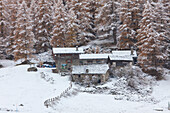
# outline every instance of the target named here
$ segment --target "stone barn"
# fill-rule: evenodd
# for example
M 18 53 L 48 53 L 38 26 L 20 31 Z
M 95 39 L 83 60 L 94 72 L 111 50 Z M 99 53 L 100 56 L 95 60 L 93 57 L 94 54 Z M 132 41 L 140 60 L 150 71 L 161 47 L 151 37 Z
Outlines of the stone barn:
M 108 61 L 109 66 L 116 67 L 122 67 L 128 65 L 132 66 L 132 65 L 137 63 L 137 56 L 136 51 L 132 50 L 120 50 L 118 51 L 112 51 L 112 55 L 109 55 L 108 59 L 107 63 Z
M 56 65 L 56 71 L 59 72 L 71 72 L 71 69 L 72 65 L 79 65 L 79 54 L 85 53 L 84 52 L 82 48 L 75 47 L 77 48 L 53 48 L 53 55 Z
M 128 56 L 132 57 L 133 61 L 132 63 L 135 64 L 137 63 L 137 54 L 136 50 L 130 49 L 132 50 L 120 50 L 112 51 L 112 55 L 116 56 L 120 56 L 124 57 Z
M 109 55 L 108 59 L 108 63 L 110 67 L 121 67 L 128 66 L 126 65 L 132 66 L 132 64 L 133 60 L 131 56 L 119 56 L 113 55 Z
M 73 66 L 72 75 L 72 79 L 74 82 L 86 84 L 91 84 L 91 83 L 93 84 L 104 83 L 108 80 L 109 76 L 109 71 L 108 73 L 109 66 L 106 64 L 94 64 L 92 65 L 85 65 Z

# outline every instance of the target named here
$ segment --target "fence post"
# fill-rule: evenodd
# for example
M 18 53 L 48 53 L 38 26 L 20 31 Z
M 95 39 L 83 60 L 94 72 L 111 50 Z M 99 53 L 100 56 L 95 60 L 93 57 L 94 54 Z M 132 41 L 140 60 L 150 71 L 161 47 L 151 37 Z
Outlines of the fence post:
M 168 103 L 168 110 L 170 110 L 170 100 Z

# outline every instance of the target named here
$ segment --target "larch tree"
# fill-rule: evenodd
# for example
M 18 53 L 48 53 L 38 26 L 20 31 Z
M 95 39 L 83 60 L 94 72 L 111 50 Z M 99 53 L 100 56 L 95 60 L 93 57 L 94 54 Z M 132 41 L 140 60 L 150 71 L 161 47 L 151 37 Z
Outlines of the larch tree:
M 67 13 L 68 13 L 68 19 L 70 20 L 67 21 L 66 28 L 66 34 L 67 42 L 68 46 L 76 46 L 77 44 L 76 36 L 77 32 L 77 26 L 78 26 L 76 22 L 76 16 L 74 12 L 73 10 L 72 12 L 71 8 Z
M 91 39 L 95 39 L 96 38 L 94 30 L 94 20 L 95 16 L 94 11 L 95 13 L 95 8 L 91 8 L 93 7 L 91 6 L 96 7 L 94 1 L 90 0 L 91 1 L 87 0 L 71 0 L 71 8 L 75 13 L 77 21 L 78 22 L 76 22 L 78 26 L 77 31 L 77 37 L 78 45 L 82 45 L 91 40 Z
M 39 10 L 36 15 L 35 18 L 36 19 L 38 20 L 36 31 L 37 32 L 36 39 L 37 41 L 35 45 L 36 53 L 48 51 L 46 50 L 51 49 L 50 41 L 51 37 L 51 33 L 53 25 L 52 16 L 52 9 L 51 2 L 47 0 L 40 0 L 38 1 L 39 9 Z
M 37 1 L 33 0 L 31 0 L 30 11 L 30 15 L 32 22 L 32 31 L 36 40 L 37 43 L 38 41 L 38 25 L 39 19 L 38 21 L 37 13 L 40 7 L 39 6 Z
M 102 39 L 112 39 L 114 40 L 114 44 L 118 43 L 117 42 L 117 38 L 116 40 L 117 34 L 117 29 L 118 21 L 116 7 L 115 1 L 106 0 L 102 0 L 98 2 L 100 3 L 98 4 L 100 4 L 96 11 L 97 12 L 95 18 L 95 27 L 97 38 Z
M 120 8 L 119 13 L 121 24 L 119 27 L 120 32 L 120 36 L 118 38 L 119 42 L 118 40 L 118 48 L 121 49 L 129 49 L 133 46 L 134 46 L 137 41 L 136 37 L 137 35 L 137 31 L 139 28 L 139 22 L 141 18 L 141 11 L 142 13 L 140 6 L 141 1 L 137 0 L 122 0 Z
M 33 48 L 34 35 L 32 31 L 32 24 L 31 19 L 29 13 L 30 15 L 30 12 L 24 0 L 19 6 L 18 11 L 16 17 L 17 17 L 16 21 L 17 25 L 16 23 L 16 28 L 14 32 L 15 35 L 14 40 L 14 45 L 13 45 L 15 49 L 14 52 L 14 56 L 15 60 L 24 59 L 25 61 L 30 59 L 31 57 L 32 59 Z
M 155 14 L 154 7 L 149 3 L 151 2 L 147 2 L 145 5 L 145 8 L 143 12 L 142 17 L 143 17 L 140 23 L 140 28 L 138 31 L 138 35 L 137 37 L 138 41 L 137 45 L 138 45 L 139 52 L 138 59 L 138 63 L 141 67 L 144 72 L 148 73 L 157 77 L 157 79 L 161 79 L 162 71 L 163 73 L 162 66 L 164 61 L 166 57 L 164 53 L 163 54 L 160 48 L 161 47 L 160 43 L 165 39 L 154 29 L 154 22 Z
M 169 21 L 170 16 L 168 16 L 168 6 L 170 9 L 170 6 L 169 7 L 168 3 L 170 4 L 170 3 L 165 0 L 164 1 L 160 0 L 159 0 L 155 3 L 152 3 L 155 9 L 155 15 L 154 22 L 155 22 L 153 26 L 154 26 L 154 28 L 163 38 L 164 36 L 164 41 L 163 39 L 160 43 L 160 48 L 163 53 L 166 54 L 167 58 L 165 62 L 165 66 L 168 61 L 168 57 L 170 57 L 170 49 L 169 51 L 170 45 L 170 41 L 169 41 L 170 39 L 168 38 L 170 35 L 168 28 L 169 30 L 170 28 L 170 19 Z M 166 67 L 168 67 L 167 65 Z M 169 11 L 170 13 L 170 10 Z
M 10 29 L 8 29 L 10 33 L 9 36 L 7 40 L 6 50 L 9 56 L 13 56 L 14 54 L 14 49 L 16 48 L 13 47 L 14 43 L 14 39 L 15 35 L 14 32 L 16 28 L 16 18 L 18 7 L 18 0 L 15 1 L 7 0 L 7 5 L 6 6 L 8 7 L 8 11 L 7 9 L 9 16 L 9 18 L 8 18 L 10 25 Z
M 76 30 L 75 21 L 74 19 L 76 18 L 73 11 L 71 11 L 71 9 L 67 12 L 64 5 L 62 1 L 61 0 L 57 2 L 55 8 L 57 9 L 55 9 L 53 17 L 54 21 L 54 25 L 52 33 L 53 34 L 52 38 L 51 43 L 53 47 L 68 47 L 73 46 L 76 40 Z
M 6 4 L 4 0 L 0 0 L 0 56 L 3 56 L 4 51 L 5 53 L 6 42 L 7 44 L 7 39 L 9 36 L 9 25 L 10 27 L 9 23 L 9 19 L 8 21 L 9 15 L 7 11 L 6 12 L 7 9 Z
M 164 24 L 165 28 L 164 26 L 165 30 L 165 34 L 164 32 L 166 40 L 165 41 L 166 45 L 167 45 L 165 53 L 167 56 L 167 58 L 165 62 L 166 62 L 164 66 L 167 68 L 169 68 L 169 64 L 168 61 L 170 61 L 170 31 L 169 33 L 170 29 L 170 4 L 169 0 L 162 0 L 163 5 L 163 9 L 164 13 L 163 12 L 164 15 L 163 16 Z

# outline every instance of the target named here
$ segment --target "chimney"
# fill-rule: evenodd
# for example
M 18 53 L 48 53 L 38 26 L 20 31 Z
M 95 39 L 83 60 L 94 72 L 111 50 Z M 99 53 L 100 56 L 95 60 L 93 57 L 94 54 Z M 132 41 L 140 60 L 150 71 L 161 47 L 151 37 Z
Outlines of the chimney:
M 133 45 L 131 48 L 131 55 L 134 55 L 133 51 L 134 52 L 133 50 Z
M 76 51 L 78 51 L 78 46 L 76 46 Z
M 89 73 L 89 69 L 86 69 L 86 73 Z

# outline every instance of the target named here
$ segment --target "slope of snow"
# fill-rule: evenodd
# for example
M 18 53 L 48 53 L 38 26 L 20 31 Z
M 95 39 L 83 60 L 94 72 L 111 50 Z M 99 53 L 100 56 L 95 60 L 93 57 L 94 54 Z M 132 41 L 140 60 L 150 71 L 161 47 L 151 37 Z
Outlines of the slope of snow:
M 14 110 L 18 109 L 20 111 L 24 113 L 45 113 L 47 112 L 46 109 L 43 104 L 46 99 L 53 97 L 58 95 L 69 86 L 69 82 L 67 77 L 63 78 L 59 76 L 61 75 L 51 73 L 51 69 L 39 69 L 39 71 L 37 72 L 28 72 L 26 71 L 29 66 L 25 65 L 23 66 L 9 67 L 0 69 L 0 90 L 1 88 L 0 95 L 0 108 L 5 109 L 10 109 Z M 51 84 L 41 79 L 40 74 L 41 71 L 45 72 L 54 78 L 54 80 L 59 80 L 53 84 Z M 0 113 L 6 113 L 5 111 L 1 111 L 0 109 Z M 24 106 L 22 107 L 18 105 L 23 104 Z
M 93 94 L 78 92 L 78 95 L 73 96 L 61 99 L 58 104 L 54 108 L 45 108 L 43 104 L 45 100 L 59 95 L 61 93 L 69 86 L 69 82 L 68 77 L 62 77 L 57 74 L 52 74 L 51 69 L 45 68 L 38 68 L 38 72 L 27 72 L 28 65 L 16 66 L 10 65 L 15 63 L 14 62 L 8 61 L 3 61 L 6 67 L 0 69 L 0 113 L 9 113 L 6 109 L 12 110 L 16 112 L 27 113 L 158 113 L 155 109 L 164 109 L 158 112 L 160 113 L 169 113 L 168 109 L 168 101 L 170 101 L 170 75 L 167 73 L 166 80 L 158 81 L 157 85 L 154 87 L 152 95 L 156 98 L 159 102 L 155 104 L 142 101 L 136 102 L 124 100 L 116 100 L 114 95 L 98 94 Z M 51 84 L 40 77 L 40 72 L 43 72 L 54 78 L 55 81 L 54 84 Z M 73 88 L 78 88 L 75 84 Z M 23 104 L 23 107 L 18 105 Z M 110 84 L 112 83 L 107 83 Z
M 156 113 L 153 109 L 154 104 L 151 104 L 143 102 L 134 102 L 122 100 L 116 100 L 115 101 L 114 96 L 109 95 L 95 94 L 80 93 L 79 95 L 75 97 L 62 100 L 62 102 L 61 103 L 57 105 L 55 109 L 60 113 Z M 168 113 L 167 109 L 164 113 Z

